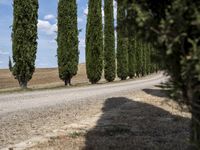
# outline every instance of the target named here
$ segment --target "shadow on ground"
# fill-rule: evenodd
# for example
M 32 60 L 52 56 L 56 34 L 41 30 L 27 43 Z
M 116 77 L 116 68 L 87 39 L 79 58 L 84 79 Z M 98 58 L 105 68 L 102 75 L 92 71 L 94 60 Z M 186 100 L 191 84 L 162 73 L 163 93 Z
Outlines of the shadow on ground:
M 147 104 L 131 100 L 124 97 L 116 97 L 114 98 L 110 98 L 106 100 L 103 109 L 102 107 L 103 114 L 99 120 L 98 120 L 97 124 L 93 129 L 86 133 L 85 138 L 86 138 L 84 150 L 182 150 L 187 149 L 188 144 L 190 119 L 177 116 L 173 115 L 166 111 L 160 108 Z
M 170 90 L 160 89 L 143 89 L 144 92 L 150 95 L 159 97 L 164 98 L 170 97 Z

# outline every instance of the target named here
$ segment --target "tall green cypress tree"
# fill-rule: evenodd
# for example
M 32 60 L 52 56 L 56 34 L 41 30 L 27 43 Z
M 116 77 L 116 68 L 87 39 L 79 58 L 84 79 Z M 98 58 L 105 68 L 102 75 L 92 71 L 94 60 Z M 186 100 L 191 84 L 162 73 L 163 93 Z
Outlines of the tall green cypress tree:
M 12 41 L 13 43 L 12 47 L 13 51 L 13 59 L 14 65 L 12 71 L 13 74 L 18 81 L 20 86 L 25 89 L 27 86 L 28 81 L 31 80 L 33 74 L 35 70 L 35 63 L 37 47 L 37 33 L 38 13 L 38 0 L 14 0 L 14 4 L 13 5 L 14 9 L 13 16 L 14 14 L 12 33 Z
M 152 59 L 153 55 L 152 46 L 150 43 L 149 47 L 150 55 L 150 62 L 149 69 L 150 73 L 151 73 L 155 72 L 153 70 L 153 63 Z
M 145 76 L 146 74 L 146 45 L 143 41 L 141 44 L 142 60 L 142 76 Z
M 103 34 L 102 15 L 102 9 L 101 11 L 102 1 L 100 0 L 89 0 L 88 13 L 87 23 L 86 32 L 86 64 L 87 76 L 90 82 L 93 84 L 97 83 L 101 78 L 102 74 L 103 66 Z
M 106 80 L 110 82 L 114 80 L 116 76 L 116 70 L 115 53 L 115 43 L 114 26 L 114 15 L 113 4 L 113 0 L 104 0 L 104 9 L 105 17 L 104 34 L 104 75 Z
M 135 68 L 136 75 L 138 78 L 140 73 L 139 68 L 139 53 L 140 55 L 138 47 L 139 45 L 138 40 L 135 36 L 135 65 L 136 63 Z
M 125 37 L 124 35 L 126 34 L 126 28 L 123 23 L 125 16 L 125 11 L 124 7 L 121 7 L 123 2 L 123 0 L 117 0 L 118 4 L 117 11 L 117 26 L 118 24 L 117 33 L 117 73 L 118 77 L 122 80 L 126 80 L 126 79 L 128 75 L 128 41 Z
M 9 57 L 9 62 L 8 63 L 9 69 L 12 73 L 12 67 L 13 69 L 12 65 L 12 62 L 10 56 Z
M 150 43 L 147 44 L 147 50 L 146 61 L 147 67 L 146 65 L 147 69 L 147 72 L 145 73 L 150 74 L 150 70 L 151 60 L 151 56 Z
M 59 78 L 65 82 L 65 85 L 71 84 L 71 78 L 77 74 L 78 66 L 79 55 L 78 46 L 78 36 L 77 17 L 77 7 L 76 0 L 59 0 L 58 9 L 58 35 L 57 39 L 58 47 L 57 51 L 58 57 L 59 76 Z
M 133 78 L 136 74 L 136 37 L 137 33 L 136 31 L 134 32 L 127 32 L 128 40 L 128 74 L 129 78 Z M 126 18 L 131 18 L 133 14 L 134 16 L 134 11 L 132 9 L 128 9 L 129 7 L 130 4 L 131 6 L 131 1 L 129 1 L 125 0 L 124 3 L 125 5 L 124 6 L 126 10 Z M 126 24 L 127 28 L 127 30 L 131 27 L 130 24 Z M 131 24 L 134 24 L 134 22 L 131 22 Z M 131 21 L 134 19 L 130 20 Z
M 136 55 L 135 52 L 135 46 L 136 38 L 135 40 L 132 36 L 129 40 L 128 53 L 128 64 L 129 74 L 128 74 L 131 79 L 135 76 L 136 70 L 136 65 L 135 62 L 136 64 L 135 59 L 136 58 L 135 55 Z
M 136 46 L 136 50 L 135 54 L 136 60 L 136 74 L 139 78 L 140 75 L 142 75 L 142 68 L 143 64 L 142 55 L 142 44 L 141 40 L 136 39 L 136 44 L 135 42 Z

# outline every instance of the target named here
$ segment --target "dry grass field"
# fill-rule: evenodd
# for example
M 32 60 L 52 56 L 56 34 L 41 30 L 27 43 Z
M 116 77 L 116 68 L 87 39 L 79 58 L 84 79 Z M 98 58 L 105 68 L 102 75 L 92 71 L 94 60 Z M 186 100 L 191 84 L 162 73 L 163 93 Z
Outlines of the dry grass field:
M 59 79 L 58 70 L 57 68 L 47 68 L 45 69 L 36 69 L 36 70 L 31 81 L 28 83 L 29 88 L 43 88 L 58 87 L 63 85 L 64 83 Z M 7 89 L 14 89 L 19 87 L 17 80 L 15 80 L 13 76 L 9 70 L 7 69 L 0 69 L 0 90 Z M 79 65 L 78 74 L 73 78 L 72 83 L 73 84 L 80 84 L 87 83 L 88 81 L 86 74 L 85 64 L 81 64 Z

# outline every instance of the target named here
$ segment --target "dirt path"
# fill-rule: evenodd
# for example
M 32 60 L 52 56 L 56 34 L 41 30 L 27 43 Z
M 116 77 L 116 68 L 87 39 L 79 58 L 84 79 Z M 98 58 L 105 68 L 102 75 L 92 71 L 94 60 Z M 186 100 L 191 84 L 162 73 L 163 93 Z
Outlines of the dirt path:
M 148 87 L 150 87 L 153 85 L 158 84 L 162 82 L 166 79 L 162 74 L 156 74 L 158 75 L 148 77 L 134 81 L 135 80 L 124 82 L 113 83 L 107 84 L 101 84 L 82 87 L 66 89 L 59 89 L 42 91 L 28 92 L 22 93 L 4 94 L 0 94 L 0 116 L 7 113 L 11 113 L 19 110 L 44 107 L 54 106 L 58 104 L 68 103 L 68 102 L 76 100 L 76 101 L 81 100 L 79 99 L 85 100 L 92 97 L 98 97 L 114 95 L 117 93 L 129 92 L 130 91 L 141 89 Z
M 148 89 L 154 94 L 149 96 L 150 92 L 142 91 L 136 91 L 120 97 L 114 97 L 106 99 L 103 104 L 99 113 L 95 114 L 90 117 L 65 126 L 44 137 L 39 140 L 35 140 L 32 144 L 36 144 L 35 146 L 27 145 L 31 147 L 26 150 L 187 150 L 189 143 L 188 141 L 189 137 L 190 114 L 186 112 L 181 111 L 176 103 L 170 100 L 165 98 L 165 95 L 161 89 Z
M 96 126 L 96 120 L 98 125 L 103 115 L 104 117 L 105 112 L 113 111 L 117 111 L 117 116 L 113 116 L 116 118 L 120 117 L 118 110 L 124 107 L 130 107 L 131 109 L 126 110 L 130 110 L 137 105 L 138 110 L 142 107 L 142 104 L 136 104 L 135 100 L 137 94 L 144 95 L 137 91 L 146 88 L 151 88 L 153 85 L 158 84 L 166 79 L 166 78 L 159 74 L 158 75 L 136 81 L 125 82 L 121 83 L 105 84 L 86 87 L 67 89 L 54 90 L 12 94 L 0 95 L 0 148 L 1 148 L 18 143 L 25 141 L 34 137 L 40 138 L 44 139 L 44 135 L 50 133 L 54 133 L 56 134 L 61 131 L 55 129 L 59 129 L 64 126 L 68 126 L 73 124 L 77 125 L 81 125 L 80 121 L 84 121 L 90 119 L 90 125 L 84 134 L 84 138 L 86 147 L 88 150 L 87 145 L 87 141 L 90 141 L 90 136 L 86 136 L 90 133 L 89 131 Z M 79 130 L 78 133 L 71 133 L 72 137 L 79 135 Z M 26 141 L 25 145 L 31 145 L 31 141 Z M 144 115 L 144 120 L 152 117 Z M 113 97 L 118 99 L 111 102 Z M 188 131 L 186 131 L 182 134 L 188 134 Z M 106 102 L 110 102 L 107 104 L 110 106 L 106 106 Z M 56 149 L 52 144 L 52 149 Z M 121 133 L 121 130 L 127 130 L 125 129 L 119 129 Z M 66 149 L 66 148 L 63 144 L 63 149 Z M 169 121 L 173 117 L 169 117 Z M 135 104 L 132 107 L 132 102 Z M 22 143 L 22 148 L 24 145 L 24 143 Z M 186 126 L 182 129 L 185 130 Z M 131 97 L 126 95 L 132 95 Z M 123 99 L 119 100 L 119 97 Z M 105 107 L 105 110 L 101 108 Z M 67 149 L 71 149 L 69 146 Z M 52 139 L 51 135 L 49 138 Z M 56 141 L 59 143 L 60 140 Z M 57 147 L 55 143 L 54 146 Z M 134 94 L 134 99 L 133 96 L 133 92 Z M 110 114 L 114 114 L 113 112 Z M 187 122 L 189 122 L 187 118 Z M 140 112 L 133 112 L 138 113 Z

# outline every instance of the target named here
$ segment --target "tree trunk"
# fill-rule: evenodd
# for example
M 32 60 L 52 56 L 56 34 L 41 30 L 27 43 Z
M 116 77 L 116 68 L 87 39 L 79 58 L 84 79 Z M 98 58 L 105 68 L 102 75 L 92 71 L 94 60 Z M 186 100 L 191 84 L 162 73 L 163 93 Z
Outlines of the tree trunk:
M 130 79 L 133 79 L 133 76 L 129 76 Z
M 71 77 L 69 80 L 69 85 L 71 86 L 72 85 L 71 82 Z
M 96 82 L 91 82 L 91 84 L 96 84 Z
M 65 81 L 65 86 L 71 86 L 72 85 L 71 82 L 72 77 L 68 77 L 67 79 L 65 79 L 64 83 Z
M 121 80 L 126 80 L 127 78 L 126 77 L 122 77 Z
M 22 89 L 27 89 L 27 82 L 25 81 L 19 81 L 19 84 Z
M 65 86 L 68 86 L 69 82 L 68 78 L 67 80 L 66 78 L 65 80 L 64 83 L 65 81 Z

